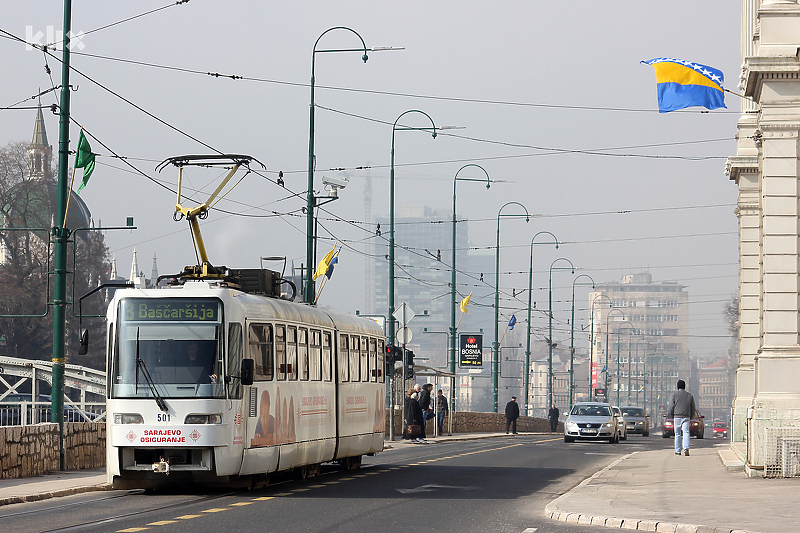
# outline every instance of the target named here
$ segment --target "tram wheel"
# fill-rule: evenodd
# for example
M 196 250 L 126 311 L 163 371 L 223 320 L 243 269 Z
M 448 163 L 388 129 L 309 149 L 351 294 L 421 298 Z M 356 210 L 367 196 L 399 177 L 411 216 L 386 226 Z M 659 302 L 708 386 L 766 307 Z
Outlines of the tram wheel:
M 353 456 L 345 458 L 344 464 L 345 470 L 352 470 L 360 468 L 361 464 L 361 455 Z
M 307 466 L 307 473 L 308 477 L 315 477 L 319 475 L 321 466 L 319 463 L 315 463 L 317 464 L 311 464 Z

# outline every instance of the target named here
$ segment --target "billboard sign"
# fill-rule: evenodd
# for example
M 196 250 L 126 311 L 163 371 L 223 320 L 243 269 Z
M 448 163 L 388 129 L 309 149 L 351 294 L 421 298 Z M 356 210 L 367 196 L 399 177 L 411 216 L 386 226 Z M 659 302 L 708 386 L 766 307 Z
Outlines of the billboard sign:
M 482 367 L 482 359 L 483 351 L 481 334 L 461 334 L 459 346 L 459 365 L 462 367 Z

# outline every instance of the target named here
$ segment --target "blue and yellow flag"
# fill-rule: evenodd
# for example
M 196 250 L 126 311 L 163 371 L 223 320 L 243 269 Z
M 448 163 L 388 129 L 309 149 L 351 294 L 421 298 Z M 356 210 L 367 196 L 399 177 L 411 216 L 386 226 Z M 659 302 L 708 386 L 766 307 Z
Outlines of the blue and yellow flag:
M 697 63 L 673 58 L 655 58 L 641 63 L 652 65 L 656 72 L 659 112 L 664 113 L 694 106 L 701 106 L 709 109 L 726 108 L 724 101 L 724 90 L 722 86 L 724 79 L 723 73 L 718 69 Z

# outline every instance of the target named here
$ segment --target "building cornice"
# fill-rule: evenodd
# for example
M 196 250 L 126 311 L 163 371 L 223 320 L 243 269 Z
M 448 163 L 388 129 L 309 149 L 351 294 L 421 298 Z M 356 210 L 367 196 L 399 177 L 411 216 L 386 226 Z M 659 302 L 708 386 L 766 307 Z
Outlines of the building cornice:
M 744 89 L 745 95 L 753 98 L 756 102 L 760 101 L 761 90 L 764 80 L 785 79 L 800 79 L 800 59 L 797 54 L 796 48 L 793 55 L 765 56 L 754 56 L 745 58 L 744 73 L 744 78 L 746 82 Z

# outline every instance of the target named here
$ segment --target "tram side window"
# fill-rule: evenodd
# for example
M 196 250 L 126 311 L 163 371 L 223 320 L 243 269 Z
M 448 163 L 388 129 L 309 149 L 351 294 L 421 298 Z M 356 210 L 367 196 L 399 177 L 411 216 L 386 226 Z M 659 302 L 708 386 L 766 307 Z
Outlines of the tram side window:
M 374 338 L 369 338 L 369 355 L 370 377 L 370 381 L 377 382 L 379 368 L 377 365 L 377 353 L 376 355 L 377 340 Z
M 306 382 L 309 378 L 309 363 L 308 340 L 308 330 L 301 328 L 298 331 L 298 359 L 300 371 L 300 379 Z
M 322 379 L 327 382 L 331 381 L 332 348 L 331 339 L 331 332 L 324 332 L 322 335 Z
M 319 330 L 311 330 L 310 333 L 309 359 L 310 369 L 310 379 L 314 381 L 321 381 L 321 335 Z
M 277 379 L 280 380 L 286 380 L 287 371 L 286 362 L 285 327 L 281 325 L 275 325 L 275 349 L 276 357 Z
M 385 366 L 384 361 L 385 348 L 383 340 L 379 338 L 377 348 L 377 367 L 379 379 L 379 382 L 384 383 L 385 381 L 385 375 L 384 370 Z
M 365 336 L 360 338 L 361 344 L 361 382 L 368 382 L 369 380 L 368 351 L 368 340 Z
M 352 336 L 350 339 L 350 375 L 351 381 L 359 381 L 360 377 L 359 369 L 360 349 L 360 342 L 358 336 Z
M 242 357 L 242 325 L 238 323 L 230 323 L 228 330 L 228 367 L 226 373 L 226 377 L 239 375 Z M 228 392 L 228 397 L 232 399 L 240 399 L 242 392 L 241 380 L 237 379 L 230 379 L 227 384 Z
M 298 377 L 297 348 L 297 328 L 289 325 L 287 328 L 287 367 L 286 371 L 288 380 L 296 381 Z
M 254 361 L 256 380 L 272 380 L 274 376 L 274 370 L 272 353 L 273 349 L 272 325 L 268 324 L 250 324 L 248 337 L 249 355 Z M 237 324 L 232 324 L 229 336 L 229 347 L 230 347 L 233 325 L 241 326 Z M 238 374 L 238 369 L 232 375 Z
M 338 364 L 340 371 L 340 381 L 345 382 L 349 381 L 349 363 L 348 336 L 339 334 L 339 339 Z

